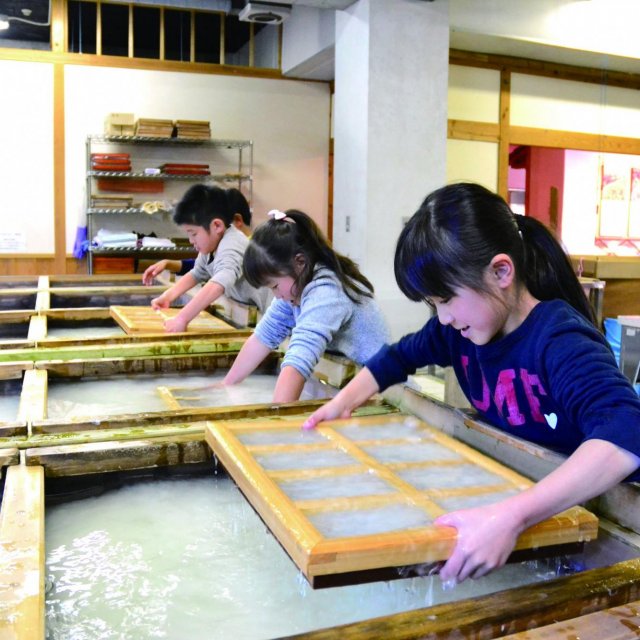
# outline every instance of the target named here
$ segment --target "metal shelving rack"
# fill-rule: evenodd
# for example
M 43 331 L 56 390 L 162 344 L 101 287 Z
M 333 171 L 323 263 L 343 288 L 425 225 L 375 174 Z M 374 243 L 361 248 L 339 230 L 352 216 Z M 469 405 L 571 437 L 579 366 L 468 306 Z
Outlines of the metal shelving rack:
M 95 216 L 128 216 L 147 215 L 143 209 L 138 207 L 114 208 L 91 207 L 93 180 L 100 178 L 131 178 L 149 180 L 204 182 L 216 182 L 228 186 L 232 185 L 245 192 L 250 204 L 253 196 L 253 142 L 249 140 L 209 139 L 201 140 L 170 137 L 99 135 L 88 135 L 86 141 L 86 199 L 87 231 L 89 243 L 93 240 L 95 227 Z M 113 171 L 95 171 L 91 169 L 91 157 L 96 145 L 132 146 L 149 145 L 156 147 L 164 146 L 173 154 L 181 149 L 198 147 L 211 150 L 214 158 L 216 150 L 235 150 L 237 154 L 237 172 L 220 173 L 208 175 L 180 175 L 161 173 L 153 175 L 138 171 L 125 172 Z M 181 258 L 192 253 L 193 248 L 178 246 L 174 248 L 156 247 L 139 247 L 135 248 L 115 247 L 104 248 L 94 247 L 90 245 L 88 251 L 88 272 L 93 274 L 93 257 L 98 255 L 115 257 L 134 256 L 173 258 Z

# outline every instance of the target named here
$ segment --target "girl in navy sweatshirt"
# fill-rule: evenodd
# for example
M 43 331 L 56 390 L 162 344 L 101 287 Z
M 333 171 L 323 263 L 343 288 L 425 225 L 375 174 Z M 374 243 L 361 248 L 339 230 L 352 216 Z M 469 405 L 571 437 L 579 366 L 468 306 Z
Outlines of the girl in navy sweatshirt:
M 395 255 L 395 277 L 404 294 L 413 301 L 426 301 L 437 313 L 421 330 L 381 349 L 336 397 L 313 414 L 304 425 L 308 429 L 323 420 L 346 417 L 372 394 L 404 380 L 418 368 L 430 364 L 453 367 L 464 394 L 484 419 L 507 432 L 567 454 L 566 461 L 531 488 L 492 505 L 456 511 L 439 517 L 435 523 L 457 528 L 457 545 L 439 573 L 443 580 L 477 578 L 504 564 L 521 531 L 563 510 L 597 496 L 621 481 L 640 479 L 640 399 L 618 368 L 613 354 L 593 320 L 591 309 L 565 252 L 545 226 L 531 217 L 514 215 L 502 198 L 478 185 L 463 183 L 446 186 L 430 194 L 400 234 Z

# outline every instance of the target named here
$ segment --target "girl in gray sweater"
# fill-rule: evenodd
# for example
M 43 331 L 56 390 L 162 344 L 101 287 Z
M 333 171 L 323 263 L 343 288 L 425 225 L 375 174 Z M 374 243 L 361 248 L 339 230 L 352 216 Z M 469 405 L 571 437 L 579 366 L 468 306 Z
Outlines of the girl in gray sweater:
M 245 252 L 243 268 L 247 282 L 256 287 L 269 287 L 275 298 L 240 352 L 222 384 L 230 385 L 241 382 L 276 348 L 288 337 L 290 338 L 274 393 L 274 402 L 290 402 L 298 399 L 305 383 L 325 350 L 340 353 L 360 364 L 376 353 L 389 338 L 389 332 L 381 312 L 373 297 L 373 287 L 351 259 L 334 251 L 313 220 L 304 213 L 296 210 L 274 211 L 269 212 L 270 219 L 257 228 Z

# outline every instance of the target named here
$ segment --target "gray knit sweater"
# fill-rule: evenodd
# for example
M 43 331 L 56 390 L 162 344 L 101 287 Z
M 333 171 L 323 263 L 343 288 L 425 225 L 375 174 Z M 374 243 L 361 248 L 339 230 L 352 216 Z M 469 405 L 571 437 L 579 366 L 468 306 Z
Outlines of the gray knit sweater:
M 280 299 L 274 299 L 255 329 L 255 335 L 263 344 L 272 349 L 277 348 L 287 337 L 292 336 L 281 366 L 293 366 L 305 379 L 309 377 L 324 351 L 329 350 L 340 353 L 360 364 L 376 353 L 384 343 L 389 341 L 389 331 L 378 305 L 372 298 L 362 297 L 361 304 L 356 304 L 348 297 L 334 272 L 325 267 L 316 267 L 312 281 L 303 290 L 299 306 Z
M 245 235 L 234 226 L 230 226 L 226 230 L 214 254 L 198 254 L 193 268 L 189 273 L 200 283 L 211 281 L 218 283 L 224 288 L 224 292 L 227 297 L 242 303 L 256 305 L 263 314 L 271 298 L 271 292 L 266 288 L 257 289 L 249 284 L 245 279 L 242 271 L 243 257 L 249 241 Z

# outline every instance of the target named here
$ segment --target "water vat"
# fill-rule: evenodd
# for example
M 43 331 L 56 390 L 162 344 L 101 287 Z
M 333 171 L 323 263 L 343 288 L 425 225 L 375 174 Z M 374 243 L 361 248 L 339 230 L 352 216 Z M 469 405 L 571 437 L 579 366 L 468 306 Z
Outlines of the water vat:
M 123 640 L 159 637 L 170 639 L 267 639 L 477 596 L 521 585 L 544 581 L 576 571 L 602 566 L 637 555 L 637 550 L 601 532 L 598 541 L 589 544 L 582 554 L 509 565 L 487 577 L 446 590 L 438 577 L 428 576 L 313 591 L 223 470 L 208 469 L 201 477 L 173 478 L 127 484 L 98 496 L 48 507 L 46 519 L 47 575 L 47 637 L 51 640 L 74 638 L 118 638 Z
M 232 406 L 271 402 L 277 378 L 274 374 L 255 373 L 242 384 L 213 389 L 202 388 L 222 381 L 228 370 L 216 370 L 215 372 L 187 371 L 180 374 L 150 374 L 120 375 L 78 379 L 50 378 L 48 388 L 48 403 L 47 414 L 49 418 L 64 421 L 93 416 L 118 415 L 129 413 L 145 413 L 169 409 L 164 398 L 158 391 L 158 387 L 174 389 L 182 395 L 181 407 L 214 406 Z M 309 380 L 305 385 L 300 400 L 307 400 L 330 396 L 333 389 L 314 380 Z

